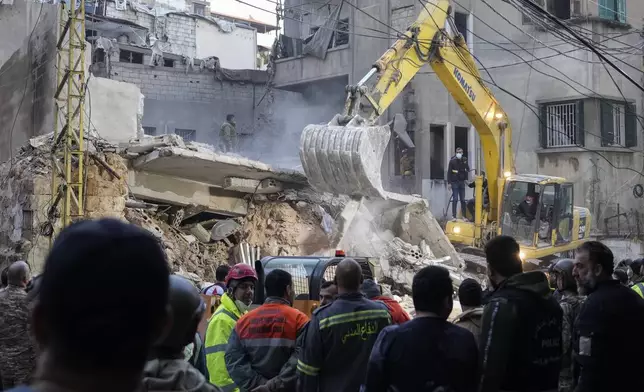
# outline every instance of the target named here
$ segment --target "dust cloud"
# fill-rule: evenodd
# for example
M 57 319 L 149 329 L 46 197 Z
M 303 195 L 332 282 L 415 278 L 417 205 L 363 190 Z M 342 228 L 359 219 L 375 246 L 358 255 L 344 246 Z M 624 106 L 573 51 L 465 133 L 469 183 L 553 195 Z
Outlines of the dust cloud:
M 310 87 L 301 92 L 279 91 L 274 91 L 274 99 L 273 103 L 262 108 L 257 108 L 263 111 L 256 123 L 254 135 L 240 143 L 240 153 L 248 158 L 261 161 L 278 168 L 298 170 L 302 170 L 299 154 L 300 137 L 303 130 L 309 124 L 326 124 L 338 113 L 342 111 L 344 103 L 344 86 L 337 83 L 332 83 L 333 86 L 319 87 Z

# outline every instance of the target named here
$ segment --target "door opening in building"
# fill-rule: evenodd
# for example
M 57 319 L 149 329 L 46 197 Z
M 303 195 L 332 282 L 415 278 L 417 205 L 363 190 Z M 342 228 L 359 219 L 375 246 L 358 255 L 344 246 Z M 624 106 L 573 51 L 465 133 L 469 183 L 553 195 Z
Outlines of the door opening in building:
M 430 179 L 441 180 L 445 179 L 445 137 L 445 125 L 430 125 Z
M 454 149 L 459 148 L 459 147 L 463 149 L 463 156 L 469 158 L 469 142 L 468 138 L 469 132 L 470 127 L 460 127 L 456 126 L 454 132 Z

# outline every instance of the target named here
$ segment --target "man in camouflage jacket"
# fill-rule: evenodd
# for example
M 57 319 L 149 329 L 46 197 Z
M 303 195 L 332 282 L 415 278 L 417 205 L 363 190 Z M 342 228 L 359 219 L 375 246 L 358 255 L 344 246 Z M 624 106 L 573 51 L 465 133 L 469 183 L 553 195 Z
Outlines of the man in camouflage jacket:
M 35 367 L 36 358 L 34 345 L 29 335 L 29 310 L 26 289 L 29 279 L 29 266 L 23 261 L 17 261 L 10 266 L 8 272 L 8 285 L 0 298 L 0 372 L 2 379 L 2 386 L 4 390 L 11 389 L 12 387 L 28 383 Z

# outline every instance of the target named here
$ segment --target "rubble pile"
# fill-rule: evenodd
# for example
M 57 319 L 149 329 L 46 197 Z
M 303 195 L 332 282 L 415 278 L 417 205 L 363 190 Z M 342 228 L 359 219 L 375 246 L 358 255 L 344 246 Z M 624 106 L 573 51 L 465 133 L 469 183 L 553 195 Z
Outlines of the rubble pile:
M 260 246 L 263 255 L 280 256 L 307 255 L 322 254 L 328 252 L 331 246 L 330 240 L 324 227 L 326 213 L 319 205 L 315 205 L 302 201 L 292 203 L 284 202 L 265 202 L 252 205 L 249 213 L 244 220 L 243 229 L 243 239 L 253 246 Z

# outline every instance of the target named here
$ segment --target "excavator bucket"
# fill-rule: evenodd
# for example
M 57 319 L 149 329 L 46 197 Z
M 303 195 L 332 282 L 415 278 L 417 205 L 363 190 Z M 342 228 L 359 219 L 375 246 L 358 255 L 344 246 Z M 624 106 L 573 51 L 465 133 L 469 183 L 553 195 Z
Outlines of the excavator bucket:
M 302 134 L 300 144 L 300 156 L 304 171 L 311 186 L 319 192 L 327 192 L 335 194 L 341 194 L 357 197 L 376 197 L 387 199 L 381 180 L 381 167 L 385 151 L 390 138 L 390 126 L 367 125 L 362 118 L 356 116 L 345 125 L 340 125 L 339 120 L 342 116 L 337 114 L 328 125 L 307 125 Z

